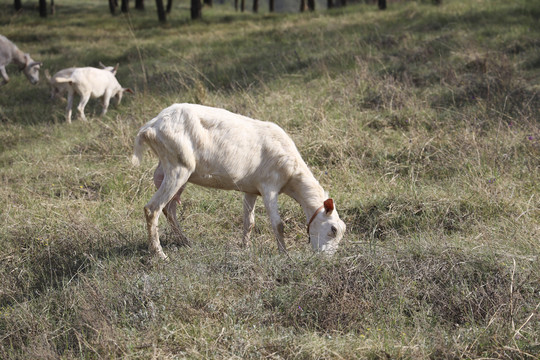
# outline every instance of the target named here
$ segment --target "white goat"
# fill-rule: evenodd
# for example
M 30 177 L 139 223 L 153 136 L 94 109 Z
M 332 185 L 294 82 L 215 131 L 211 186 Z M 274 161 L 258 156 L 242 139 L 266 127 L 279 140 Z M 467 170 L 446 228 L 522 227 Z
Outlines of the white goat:
M 82 68 L 77 68 L 72 72 L 70 76 L 56 78 L 55 82 L 59 84 L 68 83 L 72 86 L 72 90 L 68 90 L 68 102 L 66 110 L 66 121 L 71 124 L 71 119 L 73 99 L 73 93 L 76 92 L 80 97 L 80 101 L 77 109 L 82 120 L 87 121 L 84 113 L 84 109 L 90 97 L 96 98 L 103 97 L 103 107 L 101 116 L 105 115 L 108 108 L 111 97 L 116 97 L 119 105 L 124 92 L 134 93 L 131 89 L 122 87 L 117 80 L 112 72 L 105 69 L 99 69 L 91 67 L 84 67 Z
M 3 78 L 0 87 L 10 81 L 6 71 L 5 67 L 12 62 L 19 66 L 20 71 L 23 71 L 30 82 L 35 85 L 39 80 L 39 71 L 42 64 L 41 62 L 37 62 L 32 59 L 28 53 L 24 53 L 12 42 L 4 36 L 0 35 L 0 73 Z
M 159 215 L 162 210 L 175 231 L 185 240 L 175 217 L 176 205 L 187 182 L 207 187 L 244 192 L 244 211 L 243 244 L 247 242 L 254 224 L 254 208 L 257 196 L 262 196 L 280 251 L 285 252 L 283 224 L 278 213 L 278 195 L 283 192 L 296 200 L 302 207 L 306 215 L 309 240 L 314 250 L 334 254 L 342 238 L 346 227 L 335 209 L 333 199 L 327 199 L 327 195 L 306 165 L 290 137 L 276 124 L 252 119 L 222 109 L 190 104 L 176 104 L 167 108 L 141 128 L 135 140 L 132 164 L 139 165 L 145 145 L 148 145 L 159 158 L 160 163 L 154 174 L 154 181 L 158 190 L 144 208 L 148 230 L 149 250 L 162 258 L 166 258 L 159 241 L 157 225 Z
M 57 78 L 66 78 L 71 77 L 72 73 L 78 68 L 75 67 L 72 67 L 60 70 L 51 77 L 47 69 L 45 71 L 45 76 L 49 82 L 51 89 L 51 99 L 57 97 L 61 97 L 64 93 L 68 93 L 73 90 L 71 84 L 67 83 L 61 83 L 57 82 Z M 102 69 L 109 71 L 114 75 L 116 75 L 119 66 L 118 62 L 115 67 L 110 66 L 106 66 L 100 62 L 99 63 Z

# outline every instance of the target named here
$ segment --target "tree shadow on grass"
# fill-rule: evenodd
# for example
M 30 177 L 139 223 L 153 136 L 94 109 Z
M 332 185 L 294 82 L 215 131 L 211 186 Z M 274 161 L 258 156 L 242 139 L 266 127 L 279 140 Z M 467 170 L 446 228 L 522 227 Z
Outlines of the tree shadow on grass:
M 97 60 L 111 63 L 120 62 L 122 67 L 138 62 L 140 54 L 144 56 L 148 72 L 149 84 L 142 84 L 143 80 L 139 74 L 130 74 L 129 81 L 121 77 L 121 83 L 126 82 L 128 86 L 148 85 L 151 93 L 176 95 L 194 85 L 190 78 L 202 81 L 207 88 L 214 90 L 235 91 L 239 88 L 254 88 L 290 75 L 301 75 L 307 81 L 329 71 L 338 74 L 357 66 L 354 57 L 373 47 L 383 52 L 382 59 L 386 57 L 397 58 L 397 64 L 386 64 L 385 71 L 394 69 L 398 76 L 403 73 L 411 76 L 424 86 L 430 86 L 441 80 L 435 73 L 431 78 L 423 75 L 427 68 L 418 65 L 432 61 L 437 64 L 456 44 L 448 44 L 455 31 L 463 29 L 489 29 L 501 33 L 500 26 L 512 27 L 516 24 L 533 23 L 538 17 L 540 10 L 530 5 L 530 9 L 513 8 L 472 10 L 464 14 L 429 11 L 425 13 L 414 10 L 410 17 L 401 16 L 405 20 L 396 23 L 395 17 L 381 17 L 376 24 L 361 22 L 334 25 L 317 35 L 330 45 L 327 53 L 319 39 L 313 39 L 313 28 L 305 24 L 287 31 L 271 30 L 252 31 L 241 37 L 220 38 L 208 44 L 203 52 L 197 51 L 189 64 L 177 60 L 174 53 L 163 53 L 177 64 L 174 71 L 162 65 L 161 49 L 157 44 L 127 45 L 123 55 L 112 57 L 105 48 L 101 53 L 76 52 L 69 55 L 70 63 L 54 60 L 57 68 L 73 66 L 73 62 L 94 66 Z M 42 94 L 44 88 L 29 89 L 27 85 L 11 89 L 14 99 L 23 99 L 25 106 L 13 106 L 12 102 L 0 104 L 4 108 L 11 107 L 9 120 L 19 123 L 36 123 L 52 121 L 49 109 Z M 401 39 L 405 30 L 413 40 L 417 34 L 421 38 L 427 33 L 443 36 L 441 41 L 418 43 L 426 51 L 417 52 L 403 47 Z M 30 35 L 20 34 L 22 44 L 44 42 L 43 35 L 36 34 Z M 233 16 L 233 21 L 228 16 L 205 19 L 209 25 L 242 20 Z M 471 98 L 471 91 L 477 97 L 482 95 L 483 88 L 477 89 L 483 83 L 473 88 L 464 90 L 464 101 Z M 114 22 L 97 17 L 94 24 L 84 23 L 85 26 L 113 26 Z M 514 48 L 523 45 L 511 38 L 507 45 Z M 166 46 L 179 46 L 183 44 L 171 43 L 170 38 L 165 38 Z M 263 16 L 264 21 L 275 21 L 277 16 Z M 152 61 L 158 62 L 157 71 L 151 72 Z M 149 23 L 140 30 L 156 27 Z M 412 10 L 405 6 L 402 11 L 406 14 Z M 366 8 L 360 8 L 353 11 L 362 12 Z M 199 46 L 188 42 L 188 46 Z M 467 70 L 453 69 L 459 72 Z M 185 53 L 189 54 L 189 47 Z

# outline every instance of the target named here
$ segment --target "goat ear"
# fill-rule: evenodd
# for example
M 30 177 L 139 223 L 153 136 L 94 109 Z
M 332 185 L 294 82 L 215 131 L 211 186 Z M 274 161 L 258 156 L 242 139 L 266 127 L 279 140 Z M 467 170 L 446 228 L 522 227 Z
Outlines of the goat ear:
M 123 91 L 126 92 L 133 94 L 134 94 L 134 91 L 132 89 L 128 88 L 123 88 Z
M 114 68 L 113 73 L 117 74 L 115 73 L 117 72 L 119 65 L 119 63 L 117 63 Z
M 324 206 L 326 213 L 326 214 L 330 215 L 333 210 L 334 210 L 334 206 L 333 199 L 330 198 L 324 201 Z

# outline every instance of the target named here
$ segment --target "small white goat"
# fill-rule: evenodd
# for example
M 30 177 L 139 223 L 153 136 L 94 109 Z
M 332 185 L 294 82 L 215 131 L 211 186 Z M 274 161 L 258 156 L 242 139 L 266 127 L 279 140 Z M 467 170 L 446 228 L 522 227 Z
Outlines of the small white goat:
M 51 99 L 58 97 L 60 98 L 64 93 L 68 93 L 73 90 L 72 86 L 68 83 L 61 83 L 57 82 L 57 78 L 66 78 L 71 77 L 72 73 L 78 68 L 75 67 L 72 67 L 60 70 L 51 77 L 47 69 L 45 71 L 45 76 L 49 82 L 51 89 Z M 115 76 L 118 69 L 119 65 L 118 62 L 115 67 L 110 66 L 106 66 L 100 62 L 99 63 L 102 69 L 109 71 Z
M 35 85 L 39 80 L 39 71 L 42 64 L 41 62 L 37 62 L 32 59 L 28 53 L 24 53 L 12 42 L 4 36 L 0 35 L 0 74 L 2 75 L 3 79 L 0 85 L 1 86 L 9 82 L 9 78 L 6 71 L 5 67 L 12 62 L 19 66 L 20 71 L 23 71 L 30 82 Z
M 160 162 L 154 174 L 154 181 L 158 190 L 144 208 L 148 230 L 149 250 L 162 258 L 166 258 L 159 241 L 157 225 L 159 215 L 162 210 L 175 231 L 185 240 L 176 219 L 176 202 L 180 203 L 180 196 L 187 182 L 207 187 L 244 192 L 244 211 L 243 244 L 247 242 L 254 224 L 254 207 L 258 195 L 262 196 L 280 251 L 285 252 L 283 224 L 278 213 L 278 195 L 283 192 L 296 200 L 302 207 L 306 215 L 308 236 L 313 249 L 330 254 L 335 252 L 343 236 L 346 226 L 340 218 L 334 205 L 306 165 L 290 137 L 276 124 L 252 119 L 222 109 L 190 104 L 176 104 L 167 108 L 141 128 L 135 140 L 132 164 L 139 165 L 145 145 L 148 145 L 158 157 Z
M 66 110 L 66 121 L 71 124 L 71 119 L 73 99 L 73 93 L 76 92 L 80 97 L 80 101 L 77 109 L 82 120 L 87 121 L 83 111 L 90 97 L 96 98 L 103 97 L 103 107 L 101 115 L 102 117 L 107 111 L 111 97 L 116 97 L 119 105 L 124 92 L 134 93 L 131 89 L 122 87 L 117 80 L 112 72 L 105 69 L 101 69 L 90 67 L 75 68 L 70 76 L 62 77 L 56 77 L 55 82 L 59 84 L 66 83 L 70 84 L 73 90 L 68 90 L 68 102 Z

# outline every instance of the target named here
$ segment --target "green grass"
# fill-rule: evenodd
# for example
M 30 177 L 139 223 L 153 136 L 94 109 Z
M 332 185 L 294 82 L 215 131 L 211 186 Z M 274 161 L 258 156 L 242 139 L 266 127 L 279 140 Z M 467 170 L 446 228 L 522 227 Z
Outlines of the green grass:
M 12 65 L 7 69 L 12 81 L 0 90 L 0 353 L 1 359 L 64 358 L 387 358 L 495 358 L 532 359 L 540 356 L 540 159 L 540 26 L 540 7 L 534 0 L 446 1 L 438 7 L 428 1 L 391 3 L 384 13 L 368 4 L 306 14 L 236 14 L 230 3 L 203 9 L 203 21 L 189 22 L 188 2 L 177 2 L 165 25 L 158 24 L 153 3 L 148 2 L 146 11 L 111 17 L 106 3 L 89 0 L 57 4 L 57 15 L 42 20 L 29 2 L 22 13 L 14 14 L 11 3 L 0 6 L 0 31 L 52 73 L 66 67 L 121 63 L 117 77 L 122 85 L 137 91 L 99 119 L 100 103 L 92 99 L 86 109 L 89 122 L 64 123 L 64 101 L 50 101 L 46 80 L 33 87 Z M 157 160 L 148 153 L 140 169 L 129 164 L 133 140 L 139 127 L 173 102 L 197 102 L 280 124 L 292 137 L 317 178 L 334 199 L 348 230 L 338 254 L 330 260 L 312 253 L 306 242 L 304 215 L 293 199 L 279 199 L 290 258 L 279 254 L 263 206 L 259 201 L 251 248 L 241 249 L 242 208 L 241 194 L 187 186 L 179 214 L 192 247 L 179 247 L 163 218 L 160 225 L 168 263 L 148 258 L 143 207 L 155 190 L 151 176 Z

